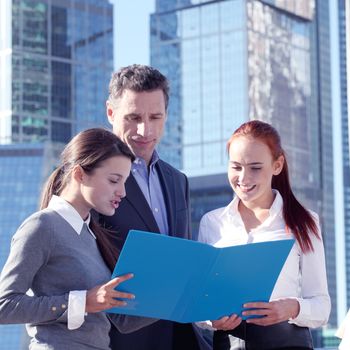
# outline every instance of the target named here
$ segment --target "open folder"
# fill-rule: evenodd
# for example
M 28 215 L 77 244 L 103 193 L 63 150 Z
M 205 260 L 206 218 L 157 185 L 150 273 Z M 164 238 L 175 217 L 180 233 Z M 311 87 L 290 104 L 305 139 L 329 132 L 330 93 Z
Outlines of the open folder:
M 112 278 L 128 273 L 134 273 L 134 278 L 123 283 L 116 288 L 120 291 L 126 291 L 135 294 L 136 298 L 132 300 L 127 300 L 127 306 L 109 309 L 108 312 L 156 318 L 186 323 L 207 320 L 214 320 L 233 313 L 241 315 L 244 303 L 256 301 L 268 301 L 280 272 L 293 245 L 295 240 L 284 240 L 250 244 L 230 247 L 218 248 L 198 242 L 147 232 L 131 230 L 124 245 L 113 273 Z

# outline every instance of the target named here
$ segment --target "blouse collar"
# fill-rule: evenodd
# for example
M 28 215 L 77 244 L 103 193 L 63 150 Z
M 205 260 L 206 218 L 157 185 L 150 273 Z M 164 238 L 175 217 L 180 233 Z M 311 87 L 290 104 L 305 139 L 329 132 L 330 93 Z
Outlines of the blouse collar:
M 89 226 L 91 216 L 89 212 L 87 219 L 83 220 L 80 215 L 74 207 L 68 202 L 61 197 L 53 195 L 49 203 L 48 208 L 49 208 L 55 211 L 66 221 L 67 221 L 77 234 L 80 235 L 84 224 L 86 224 L 89 231 L 95 239 L 96 238 Z

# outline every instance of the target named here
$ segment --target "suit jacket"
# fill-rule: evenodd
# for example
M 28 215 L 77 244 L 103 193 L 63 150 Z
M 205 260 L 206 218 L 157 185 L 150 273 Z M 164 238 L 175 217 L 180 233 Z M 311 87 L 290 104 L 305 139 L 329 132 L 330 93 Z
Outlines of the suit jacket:
M 112 350 L 146 350 L 199 349 L 204 350 L 211 349 L 195 325 L 185 324 L 180 324 L 169 321 L 160 320 L 155 323 L 131 334 L 122 334 L 118 332 L 116 328 L 112 327 L 111 333 L 111 344 Z M 100 217 L 105 227 L 113 230 L 117 233 L 113 238 L 113 243 L 121 250 L 130 229 L 134 229 L 153 232 L 159 232 L 158 226 L 146 199 L 132 174 L 131 174 L 126 182 L 126 196 L 121 202 L 119 207 L 113 216 L 109 217 L 105 216 Z M 182 173 L 171 166 L 162 160 L 157 161 L 156 166 L 163 192 L 167 213 L 169 231 L 169 235 L 181 238 L 191 239 L 190 225 L 189 187 L 187 177 Z M 181 256 L 181 252 L 179 252 L 179 259 Z

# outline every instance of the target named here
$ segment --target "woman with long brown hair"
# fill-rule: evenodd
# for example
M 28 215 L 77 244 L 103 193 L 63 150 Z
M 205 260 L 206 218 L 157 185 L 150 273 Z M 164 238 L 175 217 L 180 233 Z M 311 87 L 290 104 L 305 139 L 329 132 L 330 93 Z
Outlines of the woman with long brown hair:
M 312 341 L 309 329 L 327 324 L 330 311 L 330 300 L 327 286 L 324 251 L 317 214 L 304 208 L 293 194 L 289 180 L 287 160 L 278 133 L 270 124 L 255 120 L 243 124 L 234 132 L 227 144 L 229 156 L 228 177 L 232 188 L 236 195 L 232 202 L 226 207 L 214 210 L 204 215 L 200 224 L 199 240 L 218 247 L 237 245 L 276 240 L 287 239 L 294 237 L 296 241 L 289 255 L 278 279 L 269 302 L 261 302 L 247 301 L 243 315 L 249 317 L 245 322 L 235 314 L 211 322 L 216 330 L 214 334 L 214 349 L 257 349 L 261 350 L 280 349 L 313 349 Z
M 129 274 L 109 280 L 118 255 L 106 241 L 106 232 L 95 222 L 90 214 L 91 208 L 105 215 L 113 215 L 125 193 L 124 183 L 129 175 L 134 156 L 126 145 L 114 134 L 104 129 L 96 128 L 83 131 L 73 138 L 65 148 L 61 156 L 61 163 L 48 180 L 42 194 L 41 210 L 35 213 L 25 220 L 14 235 L 9 256 L 0 278 L 0 324 L 26 323 L 28 333 L 31 338 L 30 350 L 50 349 L 55 350 L 73 349 L 77 350 L 96 349 L 109 350 L 109 332 L 111 320 L 121 332 L 130 332 L 152 323 L 151 319 L 118 315 L 107 315 L 104 311 L 113 307 L 125 305 L 128 299 L 134 298 L 132 294 L 120 292 L 114 289 L 121 283 L 133 277 Z

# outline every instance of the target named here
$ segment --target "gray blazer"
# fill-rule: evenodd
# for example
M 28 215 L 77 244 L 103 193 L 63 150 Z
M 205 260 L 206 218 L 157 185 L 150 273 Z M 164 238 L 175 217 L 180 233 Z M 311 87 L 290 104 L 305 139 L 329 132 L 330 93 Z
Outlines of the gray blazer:
M 92 349 L 109 350 L 109 337 L 110 323 L 106 313 L 93 313 L 86 316 L 83 325 L 75 330 L 68 330 L 67 326 L 68 300 L 69 292 L 75 290 L 86 290 L 110 280 L 111 274 L 104 262 L 97 247 L 96 240 L 85 230 L 79 236 L 69 224 L 57 213 L 50 209 L 45 209 L 34 214 L 25 220 L 13 237 L 10 254 L 1 274 L 0 281 L 0 324 L 27 323 L 28 334 L 32 337 L 30 349 L 53 349 L 58 350 L 75 349 L 79 350 Z M 139 329 L 154 322 L 156 320 L 120 315 L 110 315 L 111 321 L 122 332 L 131 332 Z M 29 289 L 33 291 L 32 295 L 26 294 Z

